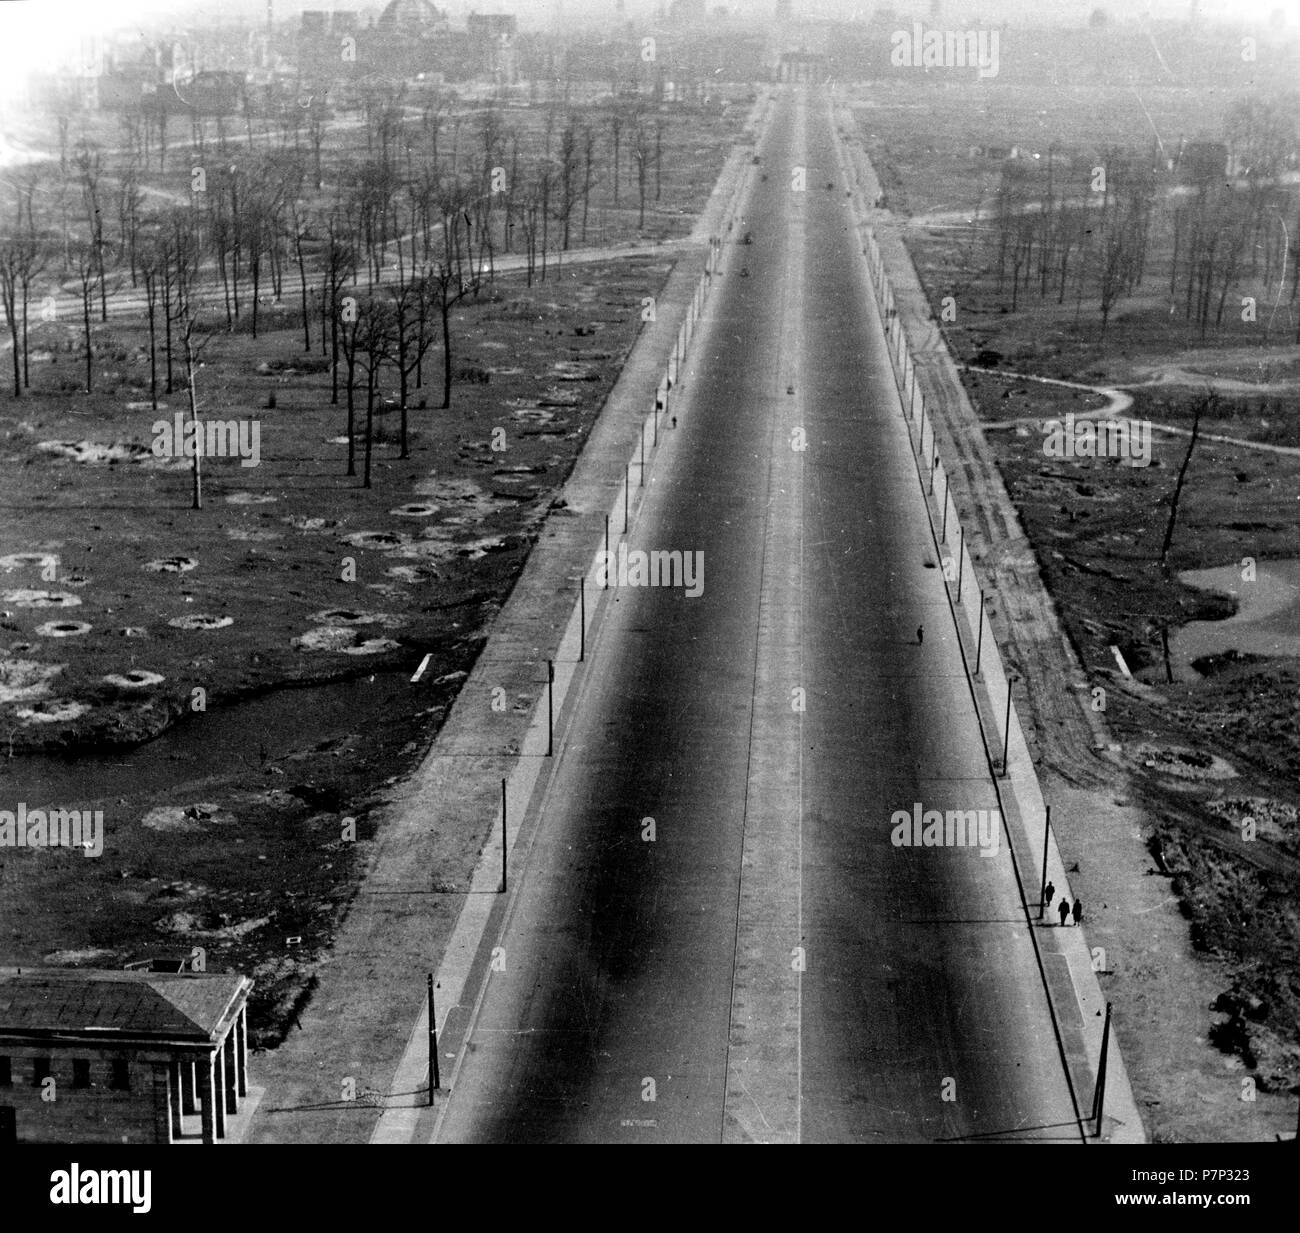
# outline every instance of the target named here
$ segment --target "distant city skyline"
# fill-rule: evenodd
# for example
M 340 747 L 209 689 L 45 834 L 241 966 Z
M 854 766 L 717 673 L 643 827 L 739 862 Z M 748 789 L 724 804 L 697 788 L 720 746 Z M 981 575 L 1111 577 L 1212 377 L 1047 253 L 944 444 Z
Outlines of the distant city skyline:
M 938 0 L 942 20 L 1083 22 L 1095 8 L 1103 8 L 1117 21 L 1149 14 L 1160 21 L 1184 17 L 1194 5 L 1204 19 L 1260 21 L 1280 9 L 1291 24 L 1300 18 L 1300 0 L 1119 0 L 1111 4 L 1101 0 Z M 19 12 L 32 15 L 20 24 L 57 24 L 104 29 L 115 25 L 182 19 L 256 18 L 267 13 L 266 0 L 121 0 L 0 0 L 0 23 Z M 472 12 L 509 12 L 531 27 L 544 26 L 558 16 L 588 21 L 613 18 L 615 0 L 432 0 L 438 7 L 459 16 Z M 901 17 L 929 17 L 935 0 L 792 0 L 795 15 L 846 20 L 869 17 L 874 11 L 890 9 Z M 387 0 L 270 0 L 274 19 L 280 21 L 313 9 L 381 12 Z M 705 0 L 708 10 L 724 9 L 739 16 L 768 17 L 775 11 L 775 0 Z M 624 17 L 640 20 L 670 6 L 670 0 L 624 0 Z
M 1 94 L 12 93 L 12 84 L 30 72 L 65 62 L 86 40 L 116 30 L 136 28 L 145 36 L 178 23 L 265 17 L 267 0 L 137 0 L 0 0 L 0 83 Z M 1163 21 L 1186 16 L 1194 0 L 1149 0 L 1143 3 L 1107 3 L 1096 0 L 940 0 L 940 20 L 947 22 L 1084 23 L 1095 8 L 1105 9 L 1116 21 L 1148 14 Z M 616 0 L 446 0 L 438 5 L 460 22 L 470 11 L 515 13 L 524 28 L 547 28 L 560 16 L 579 25 L 614 18 Z M 795 14 L 818 18 L 865 19 L 878 10 L 891 9 L 901 21 L 930 17 L 933 0 L 793 0 Z M 1195 0 L 1204 21 L 1260 22 L 1281 10 L 1291 27 L 1300 19 L 1300 0 Z M 385 4 L 355 0 L 271 0 L 275 21 L 295 18 L 305 9 L 381 12 Z M 775 11 L 775 0 L 730 0 L 729 4 L 705 0 L 708 10 L 724 8 L 738 16 L 767 17 Z M 639 22 L 670 6 L 669 0 L 625 0 L 624 18 Z

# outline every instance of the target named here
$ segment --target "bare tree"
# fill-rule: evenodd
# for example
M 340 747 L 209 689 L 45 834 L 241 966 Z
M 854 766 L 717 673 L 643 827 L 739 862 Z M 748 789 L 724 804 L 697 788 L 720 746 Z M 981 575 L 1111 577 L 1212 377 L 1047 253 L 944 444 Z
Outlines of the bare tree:
M 1186 476 L 1198 438 L 1200 421 L 1203 412 L 1212 413 L 1218 397 L 1212 389 L 1207 389 L 1204 399 L 1197 403 L 1189 443 L 1177 476 L 1174 490 L 1170 502 L 1170 515 L 1162 545 L 1159 561 L 1162 570 L 1167 571 L 1167 559 L 1175 532 L 1180 500 Z
M 94 243 L 87 241 L 78 241 L 71 246 L 71 272 L 77 281 L 81 299 L 85 369 L 85 392 L 88 396 L 92 392 L 93 374 L 92 306 L 98 270 L 98 256 Z
M 428 328 L 432 284 L 429 271 L 425 270 L 409 280 L 390 289 L 389 324 L 392 346 L 392 359 L 399 380 L 400 430 L 401 435 L 400 458 L 409 458 L 408 433 L 408 401 L 411 374 L 418 373 L 433 337 Z
M 608 120 L 612 141 L 613 203 L 616 208 L 619 203 L 619 185 L 620 157 L 622 137 L 625 125 L 625 117 L 621 108 L 616 104 L 611 111 Z
M 138 285 L 137 241 L 140 225 L 140 213 L 144 198 L 139 185 L 139 166 L 133 151 L 128 157 L 127 164 L 118 177 L 118 186 L 116 195 L 119 247 L 126 255 L 129 266 L 132 288 Z
M 22 242 L 14 239 L 0 240 L 0 295 L 9 329 L 11 340 L 11 353 L 13 369 L 13 391 L 15 399 L 21 397 L 22 389 L 20 362 L 20 344 L 19 315 L 17 309 L 17 299 L 20 280 L 19 268 L 22 258 Z
M 358 230 L 368 258 L 367 267 L 368 288 L 373 289 L 374 283 L 381 279 L 385 252 L 388 242 L 390 213 L 394 196 L 399 186 L 395 169 L 383 160 L 369 160 L 358 169 L 353 190 L 352 207 L 358 223 Z
M 141 275 L 145 293 L 146 316 L 149 336 L 150 384 L 150 397 L 153 410 L 158 410 L 157 367 L 157 319 L 161 284 L 165 276 L 163 269 L 166 247 L 157 235 L 147 235 L 140 245 L 139 256 Z
M 325 226 L 325 238 L 322 259 L 322 312 L 328 312 L 332 379 L 331 404 L 338 405 L 338 380 L 340 351 L 341 293 L 349 278 L 355 274 L 358 256 L 351 232 L 343 218 L 337 212 L 330 215 Z M 322 348 L 324 348 L 325 328 L 322 320 Z
M 161 235 L 162 275 L 162 296 L 164 315 L 166 366 L 166 393 L 172 393 L 174 383 L 173 360 L 173 326 L 182 323 L 188 311 L 191 290 L 198 273 L 203 247 L 203 240 L 197 214 L 185 208 L 176 208 L 164 221 Z
M 431 273 L 428 279 L 441 320 L 443 351 L 443 392 L 442 409 L 448 409 L 451 403 L 452 375 L 453 371 L 451 325 L 451 312 L 456 305 L 477 289 L 478 277 L 462 282 L 455 270 L 446 263 L 440 263 Z
M 588 125 L 584 125 L 582 139 L 583 176 L 581 189 L 582 203 L 581 230 L 581 242 L 585 245 L 587 241 L 587 233 L 590 198 L 595 182 L 595 163 L 597 144 L 596 132 Z
M 24 228 L 14 234 L 0 240 L 0 294 L 11 334 L 15 397 L 20 397 L 21 389 L 30 386 L 28 349 L 29 327 L 29 308 L 32 284 L 47 265 L 50 249 L 34 230 Z
M 288 198 L 288 210 L 289 222 L 300 283 L 300 291 L 302 322 L 304 341 L 304 353 L 311 353 L 311 344 L 309 302 L 309 293 L 305 262 L 304 247 L 308 225 L 306 211 L 298 195 L 294 193 Z
M 571 218 L 581 194 L 581 182 L 579 175 L 581 163 L 580 140 L 577 122 L 570 113 L 560 135 L 556 176 L 556 194 L 555 217 L 561 225 L 561 251 L 566 251 L 570 248 Z
M 342 297 L 339 306 L 341 320 L 340 339 L 346 374 L 345 382 L 348 450 L 346 475 L 352 476 L 356 475 L 355 454 L 355 387 L 358 365 L 363 362 L 366 327 L 362 306 L 354 296 Z
M 243 214 L 251 289 L 251 330 L 253 339 L 258 338 L 258 326 L 263 258 L 277 234 L 276 219 L 279 207 L 279 202 L 272 187 L 260 183 L 258 188 L 246 193 Z
M 84 208 L 94 256 L 100 299 L 101 321 L 107 322 L 105 257 L 105 240 L 101 200 L 104 172 L 102 152 L 95 143 L 83 140 L 78 142 L 74 150 L 73 163 L 82 191 Z
M 193 435 L 192 478 L 192 509 L 202 510 L 202 461 L 204 434 L 197 415 L 198 407 L 196 380 L 201 354 L 211 339 L 211 334 L 201 329 L 199 322 L 200 311 L 188 295 L 182 302 L 178 326 L 185 362 L 186 384 L 191 420 L 191 431 Z
M 546 257 L 548 238 L 549 203 L 552 193 L 552 168 L 544 162 L 538 168 L 525 190 L 519 219 L 524 230 L 527 286 L 531 286 L 540 264 L 540 279 L 544 281 L 546 276 Z
M 1233 157 L 1235 168 L 1245 178 L 1249 205 L 1248 235 L 1252 273 L 1258 273 L 1258 256 L 1262 248 L 1266 253 L 1265 279 L 1270 277 L 1274 260 L 1273 247 L 1267 241 L 1266 221 L 1275 195 L 1278 178 L 1296 151 L 1296 129 L 1293 97 L 1283 106 L 1248 96 L 1233 104 L 1224 121 L 1225 136 Z
M 360 351 L 363 356 L 366 373 L 366 419 L 363 482 L 365 488 L 371 488 L 374 407 L 378 388 L 378 375 L 382 364 L 390 357 L 393 341 L 392 307 L 378 299 L 370 299 L 359 312 L 360 338 Z

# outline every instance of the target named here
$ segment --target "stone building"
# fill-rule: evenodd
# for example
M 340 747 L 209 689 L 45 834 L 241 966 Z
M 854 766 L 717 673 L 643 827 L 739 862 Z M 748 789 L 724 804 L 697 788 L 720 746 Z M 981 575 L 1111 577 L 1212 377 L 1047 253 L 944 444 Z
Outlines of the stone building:
M 246 1004 L 253 982 L 238 974 L 192 973 L 45 968 L 0 968 L 0 1145 L 17 1142 L 70 1143 L 213 1143 L 228 1138 L 229 1123 L 248 1094 Z

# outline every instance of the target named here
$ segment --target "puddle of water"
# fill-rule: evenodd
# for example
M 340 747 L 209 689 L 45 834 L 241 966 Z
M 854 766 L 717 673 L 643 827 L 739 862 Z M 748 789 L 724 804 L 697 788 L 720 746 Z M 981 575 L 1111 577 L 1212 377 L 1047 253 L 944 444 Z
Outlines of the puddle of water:
M 1238 612 L 1223 621 L 1194 621 L 1183 627 L 1170 640 L 1171 657 L 1194 680 L 1193 660 L 1234 649 L 1243 653 L 1270 656 L 1300 656 L 1300 559 L 1257 562 L 1254 581 L 1243 580 L 1240 565 L 1180 573 L 1180 580 L 1199 589 L 1231 594 L 1238 600 Z

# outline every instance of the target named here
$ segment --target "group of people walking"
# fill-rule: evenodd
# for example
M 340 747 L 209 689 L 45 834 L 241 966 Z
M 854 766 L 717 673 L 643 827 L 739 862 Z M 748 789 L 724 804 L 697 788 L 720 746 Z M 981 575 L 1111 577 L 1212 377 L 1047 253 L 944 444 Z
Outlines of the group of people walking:
M 1072 919 L 1074 925 L 1080 925 L 1082 917 L 1082 901 L 1076 898 L 1072 906 L 1068 897 L 1063 895 L 1057 907 L 1061 926 L 1065 926 Z M 1049 910 L 1055 895 L 1055 886 L 1049 881 L 1044 888 L 1044 911 Z

